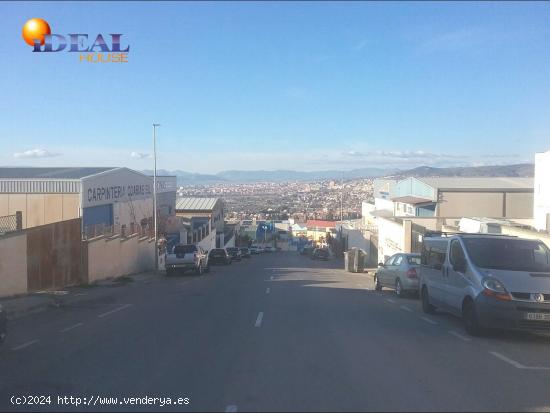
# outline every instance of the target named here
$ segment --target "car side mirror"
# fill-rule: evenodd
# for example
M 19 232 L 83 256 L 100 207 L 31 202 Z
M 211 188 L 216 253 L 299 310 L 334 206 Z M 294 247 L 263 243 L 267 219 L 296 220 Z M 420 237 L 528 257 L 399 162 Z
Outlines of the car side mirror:
M 380 267 L 384 267 L 385 266 L 384 263 L 380 263 L 382 262 L 378 263 L 379 268 Z

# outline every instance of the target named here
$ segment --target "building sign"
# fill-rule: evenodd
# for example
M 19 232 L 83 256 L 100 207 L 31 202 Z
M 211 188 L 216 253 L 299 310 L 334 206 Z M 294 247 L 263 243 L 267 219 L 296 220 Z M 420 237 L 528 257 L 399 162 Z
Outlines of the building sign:
M 176 176 L 157 176 L 156 179 L 156 185 L 157 191 L 158 193 L 171 192 L 176 192 L 177 190 L 177 180 Z
M 145 175 L 126 168 L 121 168 L 91 176 L 82 179 L 81 206 L 84 208 L 121 202 L 127 202 L 142 199 L 151 199 L 152 203 L 153 193 L 153 179 Z

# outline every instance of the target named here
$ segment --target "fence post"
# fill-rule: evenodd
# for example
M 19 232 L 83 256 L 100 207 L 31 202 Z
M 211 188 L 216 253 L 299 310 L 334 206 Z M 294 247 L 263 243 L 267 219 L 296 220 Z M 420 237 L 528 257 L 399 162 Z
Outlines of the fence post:
M 408 253 L 410 253 L 412 249 L 412 221 L 410 220 L 403 220 L 403 236 L 404 240 L 403 247 L 403 252 Z
M 22 211 L 16 211 L 15 216 L 16 214 L 16 230 L 21 230 L 23 229 L 22 218 Z

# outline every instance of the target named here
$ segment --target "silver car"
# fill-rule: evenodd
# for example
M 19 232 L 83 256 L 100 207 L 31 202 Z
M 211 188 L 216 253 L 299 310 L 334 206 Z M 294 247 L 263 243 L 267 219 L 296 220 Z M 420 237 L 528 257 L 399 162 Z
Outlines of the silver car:
M 408 293 L 418 293 L 418 271 L 420 264 L 421 258 L 420 254 L 414 253 L 399 253 L 392 256 L 384 263 L 380 263 L 377 271 L 375 275 L 375 288 L 378 292 L 384 287 L 390 288 L 394 289 L 398 297 L 402 297 Z
M 438 308 L 456 315 L 462 317 L 466 331 L 472 335 L 478 335 L 488 328 L 515 329 L 550 332 L 550 251 L 545 244 L 537 240 L 498 235 L 478 234 L 456 234 L 454 235 L 428 236 L 424 238 L 420 272 L 420 283 L 423 312 L 432 313 Z

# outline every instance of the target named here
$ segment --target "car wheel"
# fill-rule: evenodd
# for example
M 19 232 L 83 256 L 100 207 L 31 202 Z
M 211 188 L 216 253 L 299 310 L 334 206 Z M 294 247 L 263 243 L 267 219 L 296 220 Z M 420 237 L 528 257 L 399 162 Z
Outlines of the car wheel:
M 382 286 L 379 281 L 378 276 L 375 275 L 375 281 L 374 279 L 375 289 L 376 291 L 380 291 L 382 290 Z
M 463 317 L 464 327 L 467 333 L 472 336 L 481 336 L 485 330 L 480 326 L 475 305 L 473 301 L 468 298 L 463 305 L 462 315 Z
M 430 305 L 429 295 L 427 287 L 424 286 L 421 293 L 422 305 L 423 312 L 427 314 L 434 314 L 436 310 L 436 307 L 431 304 Z
M 396 295 L 400 298 L 403 298 L 405 294 L 405 293 L 403 289 L 402 284 L 399 278 L 397 278 L 395 285 L 395 291 Z

